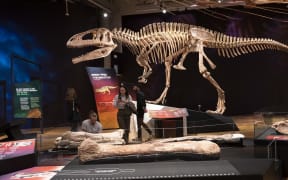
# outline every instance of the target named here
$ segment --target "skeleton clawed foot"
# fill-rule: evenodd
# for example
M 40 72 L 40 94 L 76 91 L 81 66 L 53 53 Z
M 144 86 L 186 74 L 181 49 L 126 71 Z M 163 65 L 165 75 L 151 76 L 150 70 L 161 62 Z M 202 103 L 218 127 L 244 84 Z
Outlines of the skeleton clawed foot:
M 208 110 L 205 112 L 209 113 L 216 114 L 223 114 L 225 110 L 225 108 L 219 109 L 218 108 L 214 111 L 212 110 Z
M 159 98 L 153 101 L 146 101 L 146 102 L 154 104 L 159 104 L 161 101 L 162 104 L 166 104 L 166 98 L 167 92 L 169 88 L 169 84 L 168 86 L 166 86 L 161 95 Z
M 224 113 L 226 109 L 225 104 L 225 100 L 219 100 L 219 102 L 217 104 L 217 109 L 215 111 L 211 110 L 208 110 L 205 112 L 210 113 L 219 114 L 223 114 Z
M 146 103 L 155 104 L 159 104 L 155 101 L 146 100 Z
M 178 65 L 173 65 L 173 68 L 179 70 L 186 70 L 186 68 L 181 64 L 176 64 Z
M 146 84 L 147 83 L 147 79 L 142 76 L 138 77 L 138 82 L 141 83 Z
M 141 83 L 145 83 L 143 84 L 147 83 L 147 78 L 152 74 L 152 70 L 150 70 L 146 72 L 143 72 L 142 76 L 139 76 L 138 78 L 138 82 Z

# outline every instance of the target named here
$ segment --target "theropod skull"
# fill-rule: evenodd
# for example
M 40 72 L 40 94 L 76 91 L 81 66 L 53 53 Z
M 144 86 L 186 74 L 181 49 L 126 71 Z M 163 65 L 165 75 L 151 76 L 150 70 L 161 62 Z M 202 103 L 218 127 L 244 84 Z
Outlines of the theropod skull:
M 73 58 L 72 61 L 75 64 L 84 61 L 96 59 L 105 57 L 109 55 L 117 46 L 113 41 L 112 38 L 113 35 L 111 31 L 105 28 L 95 28 L 97 29 L 93 29 L 73 35 L 67 42 L 67 47 L 74 48 L 93 47 L 93 46 L 98 49 L 89 52 L 78 57 Z

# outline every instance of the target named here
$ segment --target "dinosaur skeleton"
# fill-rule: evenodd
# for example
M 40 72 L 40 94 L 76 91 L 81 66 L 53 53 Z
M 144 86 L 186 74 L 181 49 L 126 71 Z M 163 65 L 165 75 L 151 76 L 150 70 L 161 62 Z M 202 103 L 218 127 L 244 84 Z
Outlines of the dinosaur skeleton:
M 218 99 L 216 111 L 209 110 L 208 112 L 223 114 L 225 110 L 225 96 L 224 91 L 211 75 L 204 63 L 205 62 L 209 63 L 210 68 L 215 69 L 216 65 L 208 58 L 204 51 L 204 48 L 217 48 L 219 55 L 229 58 L 257 51 L 268 49 L 282 50 L 288 52 L 288 46 L 272 39 L 235 37 L 230 36 L 201 27 L 179 23 L 163 23 L 153 23 L 141 28 L 139 32 L 135 32 L 128 29 L 118 29 L 116 28 L 111 31 L 105 28 L 98 28 L 89 30 L 72 36 L 67 42 L 67 47 L 77 48 L 81 47 L 94 46 L 100 48 L 86 54 L 72 59 L 72 63 L 78 63 L 84 61 L 101 58 L 109 55 L 117 46 L 114 41 L 121 43 L 129 49 L 136 57 L 137 63 L 144 69 L 142 76 L 138 77 L 138 82 L 146 83 L 149 76 L 152 72 L 151 63 L 164 63 L 166 79 L 165 87 L 159 98 L 154 101 L 148 101 L 151 103 L 164 103 L 170 84 L 171 67 L 180 70 L 186 70 L 183 64 L 187 55 L 192 52 L 198 52 L 199 56 L 198 62 L 199 70 L 203 77 L 209 81 L 217 89 Z M 172 63 L 180 58 L 178 63 L 174 65 Z

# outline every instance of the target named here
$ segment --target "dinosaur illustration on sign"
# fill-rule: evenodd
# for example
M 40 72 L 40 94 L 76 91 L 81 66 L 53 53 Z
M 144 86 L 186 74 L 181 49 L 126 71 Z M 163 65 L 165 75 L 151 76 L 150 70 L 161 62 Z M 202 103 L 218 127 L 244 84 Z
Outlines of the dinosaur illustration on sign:
M 136 57 L 137 63 L 144 69 L 142 75 L 138 78 L 138 82 L 146 83 L 149 76 L 152 72 L 151 63 L 165 63 L 165 72 L 166 78 L 165 87 L 159 98 L 153 101 L 148 101 L 151 103 L 164 103 L 170 84 L 171 67 L 180 70 L 186 70 L 183 64 L 187 54 L 194 52 L 198 52 L 199 56 L 198 63 L 200 74 L 206 79 L 215 87 L 218 95 L 218 100 L 216 110 L 208 110 L 208 112 L 223 114 L 225 110 L 225 92 L 210 74 L 204 63 L 206 61 L 213 70 L 216 66 L 207 56 L 204 51 L 204 48 L 216 48 L 219 55 L 229 58 L 266 49 L 274 49 L 288 52 L 288 46 L 284 44 L 271 39 L 263 38 L 254 38 L 234 37 L 226 35 L 222 33 L 210 30 L 205 28 L 187 24 L 177 23 L 169 23 L 163 22 L 161 23 L 153 23 L 141 28 L 139 32 L 135 32 L 128 29 L 118 29 L 116 28 L 111 31 L 105 28 L 97 28 L 76 34 L 67 41 L 67 47 L 78 48 L 92 46 L 99 48 L 81 56 L 72 59 L 72 63 L 77 63 L 100 58 L 108 56 L 117 46 L 114 41 L 121 43 L 129 49 Z M 180 58 L 178 63 L 174 65 L 172 63 Z
M 106 93 L 110 94 L 111 93 L 111 89 L 114 89 L 118 87 L 116 86 L 103 86 L 100 88 L 95 89 L 96 94 L 97 93 L 101 93 L 106 94 Z

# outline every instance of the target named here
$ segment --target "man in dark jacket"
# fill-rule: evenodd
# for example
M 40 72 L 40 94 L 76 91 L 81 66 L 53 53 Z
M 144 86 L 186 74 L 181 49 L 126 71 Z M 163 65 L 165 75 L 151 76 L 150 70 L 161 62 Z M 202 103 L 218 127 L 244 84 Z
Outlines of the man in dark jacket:
M 146 107 L 145 96 L 143 92 L 141 90 L 139 86 L 135 85 L 132 87 L 136 94 L 137 108 L 137 122 L 138 134 L 138 138 L 136 138 L 140 141 L 142 141 L 142 130 L 141 126 L 149 133 L 149 137 L 148 139 L 149 141 L 152 137 L 152 132 L 149 128 L 143 121 L 144 117 L 144 113 L 147 112 Z
M 65 98 L 66 104 L 65 102 L 65 107 L 66 117 L 69 122 L 71 125 L 71 131 L 78 131 L 78 127 L 79 123 L 81 120 L 81 118 L 79 110 L 79 105 L 77 96 L 76 91 L 74 88 L 67 88 Z

